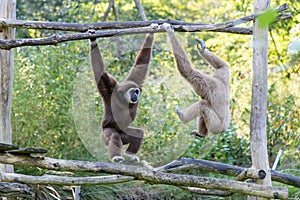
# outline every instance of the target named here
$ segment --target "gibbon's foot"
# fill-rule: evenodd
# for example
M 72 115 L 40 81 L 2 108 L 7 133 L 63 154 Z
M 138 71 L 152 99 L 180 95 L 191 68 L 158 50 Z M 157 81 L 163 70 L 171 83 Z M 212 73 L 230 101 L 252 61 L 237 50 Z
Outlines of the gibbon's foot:
M 115 156 L 110 160 L 114 163 L 121 163 L 125 161 L 125 159 L 121 156 Z
M 174 32 L 174 28 L 171 24 L 167 23 L 163 23 L 161 26 L 165 31 L 170 32 Z
M 181 109 L 177 106 L 175 106 L 175 110 L 180 120 L 183 121 L 183 115 Z
M 131 162 L 138 162 L 139 164 L 140 160 L 139 157 L 136 156 L 136 155 L 128 153 L 126 153 L 123 155 L 127 158 L 125 159 Z
M 198 41 L 197 48 L 199 52 L 203 52 L 206 48 L 206 45 L 204 41 L 200 39 L 196 39 L 197 43 Z M 201 46 L 202 47 L 199 46 L 200 44 Z
M 202 138 L 205 138 L 205 136 L 198 134 L 200 133 L 196 130 L 194 130 L 189 134 L 192 135 Z

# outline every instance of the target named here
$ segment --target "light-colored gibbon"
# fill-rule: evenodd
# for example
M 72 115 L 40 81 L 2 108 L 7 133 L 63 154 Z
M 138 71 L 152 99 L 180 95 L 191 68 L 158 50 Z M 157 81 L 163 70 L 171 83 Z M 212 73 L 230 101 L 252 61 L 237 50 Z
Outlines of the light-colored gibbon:
M 177 65 L 177 67 L 180 73 L 192 86 L 195 92 L 203 99 L 191 105 L 182 112 L 179 108 L 175 108 L 180 119 L 184 124 L 196 118 L 197 118 L 197 126 L 198 130 L 192 131 L 191 134 L 202 137 L 206 137 L 209 132 L 213 134 L 219 134 L 223 132 L 228 128 L 230 120 L 229 99 L 229 91 L 230 69 L 227 63 L 211 52 L 207 50 L 205 44 L 202 40 L 198 40 L 197 48 L 202 58 L 207 61 L 210 65 L 214 67 L 216 71 L 214 73 L 212 77 L 192 67 L 190 62 L 184 50 L 176 36 L 172 27 L 168 24 L 163 24 L 164 28 L 167 32 L 172 49 Z
M 113 162 L 123 162 L 125 159 L 121 153 L 123 145 L 129 144 L 124 155 L 128 161 L 132 161 L 139 162 L 139 159 L 136 155 L 140 148 L 142 143 L 144 133 L 143 129 L 131 127 L 129 126 L 136 116 L 138 104 L 140 99 L 143 84 L 147 74 L 152 52 L 154 38 L 154 34 L 147 34 L 147 35 L 138 54 L 134 64 L 129 74 L 123 82 L 118 83 L 112 75 L 105 71 L 104 62 L 95 38 L 90 40 L 90 59 L 95 79 L 96 85 L 104 104 L 104 114 L 102 122 L 102 138 L 104 142 L 108 147 L 109 159 Z

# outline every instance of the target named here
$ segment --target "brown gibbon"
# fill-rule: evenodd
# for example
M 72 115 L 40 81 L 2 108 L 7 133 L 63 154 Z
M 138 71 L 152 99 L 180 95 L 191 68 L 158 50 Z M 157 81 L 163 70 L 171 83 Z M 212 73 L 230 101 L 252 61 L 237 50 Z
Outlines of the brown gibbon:
M 104 63 L 98 46 L 95 39 L 90 39 L 90 59 L 92 67 L 97 88 L 104 104 L 104 114 L 102 122 L 102 138 L 105 144 L 108 148 L 109 159 L 113 162 L 123 162 L 125 159 L 121 153 L 123 145 L 129 144 L 124 155 L 128 161 L 132 161 L 139 162 L 139 159 L 136 155 L 140 148 L 142 143 L 144 133 L 143 129 L 133 127 L 129 126 L 136 116 L 138 105 L 142 91 L 142 87 L 147 74 L 152 52 L 154 38 L 154 34 L 152 33 L 147 35 L 136 58 L 134 65 L 129 74 L 123 82 L 118 83 L 112 75 L 105 71 Z
M 208 63 L 216 69 L 216 70 L 212 76 L 206 74 L 197 69 L 193 68 L 184 50 L 176 36 L 172 27 L 170 24 L 164 24 L 161 26 L 166 30 L 177 65 L 177 67 L 181 75 L 190 83 L 197 95 L 201 96 L 201 100 L 192 104 L 183 111 L 176 107 L 176 111 L 181 121 L 185 123 L 197 118 L 197 126 L 198 130 L 192 131 L 191 134 L 202 137 L 206 137 L 209 132 L 213 134 L 219 134 L 223 132 L 228 128 L 230 120 L 230 112 L 229 108 L 230 104 L 229 100 L 230 96 L 229 84 L 230 78 L 230 69 L 228 64 L 206 48 L 204 41 L 198 39 L 197 49 L 202 58 Z

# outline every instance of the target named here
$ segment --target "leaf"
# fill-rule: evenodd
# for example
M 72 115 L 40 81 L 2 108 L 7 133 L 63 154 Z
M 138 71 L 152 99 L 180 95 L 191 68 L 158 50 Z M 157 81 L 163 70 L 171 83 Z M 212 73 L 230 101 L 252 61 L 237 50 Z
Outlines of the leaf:
M 264 28 L 275 21 L 278 15 L 278 14 L 277 10 L 273 9 L 267 9 L 266 11 L 261 14 L 257 17 L 257 20 L 259 27 Z

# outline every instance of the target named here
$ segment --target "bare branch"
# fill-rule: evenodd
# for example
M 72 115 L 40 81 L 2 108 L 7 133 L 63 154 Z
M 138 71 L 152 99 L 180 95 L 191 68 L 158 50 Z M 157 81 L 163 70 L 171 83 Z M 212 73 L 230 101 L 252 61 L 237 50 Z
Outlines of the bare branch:
M 121 29 L 142 27 L 149 26 L 154 23 L 158 24 L 160 25 L 164 23 L 168 23 L 174 26 L 183 26 L 177 28 L 183 31 L 200 31 L 199 26 L 210 26 L 210 29 L 204 29 L 207 30 L 216 30 L 220 31 L 220 29 L 233 27 L 234 26 L 251 21 L 261 13 L 255 14 L 226 22 L 213 25 L 211 24 L 207 24 L 193 23 L 167 19 L 168 20 L 161 20 L 139 21 L 117 22 L 99 22 L 83 24 L 77 23 L 55 22 L 26 21 L 24 20 L 0 19 L 0 27 L 24 28 L 31 29 L 45 29 L 54 30 L 71 31 L 84 32 L 90 29 L 98 30 L 113 29 Z M 278 13 L 288 9 L 288 4 L 284 4 L 277 8 Z M 280 14 L 278 20 L 290 18 L 286 16 L 288 14 Z
M 212 196 L 227 197 L 233 195 L 233 193 L 223 191 L 219 190 L 210 190 L 201 188 L 189 187 L 182 187 L 185 189 L 191 192 L 202 195 L 208 195 Z
M 115 5 L 114 3 L 113 5 L 113 10 L 115 18 L 115 21 L 119 21 L 118 10 Z
M 144 10 L 142 4 L 141 5 L 140 0 L 134 0 L 137 8 L 141 17 L 143 20 L 143 21 L 147 21 L 147 18 L 144 12 Z
M 74 171 L 89 172 L 100 173 L 121 174 L 127 176 L 131 176 L 138 180 L 146 181 L 157 184 L 165 184 L 177 186 L 197 187 L 201 188 L 222 190 L 263 197 L 268 198 L 274 198 L 287 199 L 288 195 L 288 192 L 286 188 L 280 187 L 264 186 L 251 183 L 246 183 L 237 181 L 214 178 L 209 178 L 190 175 L 175 174 L 171 174 L 159 171 L 147 169 L 143 167 L 110 163 L 67 160 L 56 159 L 45 157 L 34 157 L 26 155 L 14 155 L 7 153 L 0 153 L 0 159 L 1 163 L 25 166 L 37 167 L 54 170 Z
M 134 34 L 153 33 L 162 32 L 166 31 L 163 28 L 159 27 L 155 29 L 153 27 L 149 26 L 150 27 L 132 28 L 124 29 L 110 30 L 98 31 L 93 34 L 87 33 L 89 32 L 74 34 L 55 35 L 48 37 L 44 38 L 28 39 L 6 40 L 0 40 L 0 49 L 5 49 L 9 50 L 9 49 L 18 47 L 23 46 L 27 46 L 50 45 L 56 45 L 60 43 L 69 41 L 89 39 L 92 38 L 109 37 Z M 242 28 L 237 29 L 238 28 L 231 28 L 229 29 L 233 32 L 235 29 L 237 34 L 238 33 L 242 33 L 243 34 L 248 33 L 248 34 L 253 32 L 250 29 Z M 206 24 L 203 28 L 199 27 L 199 31 L 204 31 L 208 28 L 211 28 L 211 26 L 206 27 Z M 175 26 L 175 30 L 182 31 L 182 29 Z M 220 31 L 226 31 L 226 29 L 224 29 Z
M 22 197 L 26 198 L 31 199 L 33 198 L 35 194 L 32 188 L 31 189 L 28 185 L 20 183 L 10 183 L 0 182 L 0 196 L 3 197 Z
M 0 176 L 1 181 L 6 182 L 16 182 L 16 181 L 28 184 L 45 185 L 49 184 L 65 186 L 77 186 L 82 185 L 80 186 L 102 185 L 113 184 L 131 181 L 135 179 L 134 178 L 129 176 L 113 175 L 109 176 L 103 176 L 81 177 L 70 177 L 53 175 L 33 176 L 14 173 L 1 173 Z
M 180 158 L 180 159 L 173 161 L 170 163 L 155 169 L 158 170 L 168 172 L 177 172 L 187 170 L 198 170 L 217 173 L 223 174 L 236 177 L 241 174 L 246 172 L 247 168 L 221 163 L 210 161 L 198 159 L 184 158 Z M 294 186 L 300 188 L 300 177 L 292 176 L 288 174 L 278 172 L 274 170 L 271 170 L 271 176 L 273 181 L 279 182 Z M 251 171 L 250 173 L 247 173 L 247 177 L 250 178 L 260 177 L 262 175 L 253 175 Z M 259 169 L 258 172 L 260 172 Z
M 120 21 L 112 22 L 99 22 L 83 24 L 77 23 L 55 22 L 28 21 L 23 20 L 1 19 L 0 17 L 0 27 L 24 28 L 29 29 L 46 29 L 53 30 L 70 31 L 85 32 L 91 29 L 97 30 L 116 29 L 136 28 L 141 27 L 150 26 L 150 25 L 155 23 L 160 25 L 164 23 L 168 23 L 172 25 L 204 25 L 206 24 L 192 23 L 175 20 L 160 20 L 140 21 L 136 21 L 118 22 Z
M 105 21 L 106 21 L 107 18 L 109 13 L 112 8 L 114 4 L 114 0 L 109 0 L 109 4 L 102 18 L 103 23 Z

